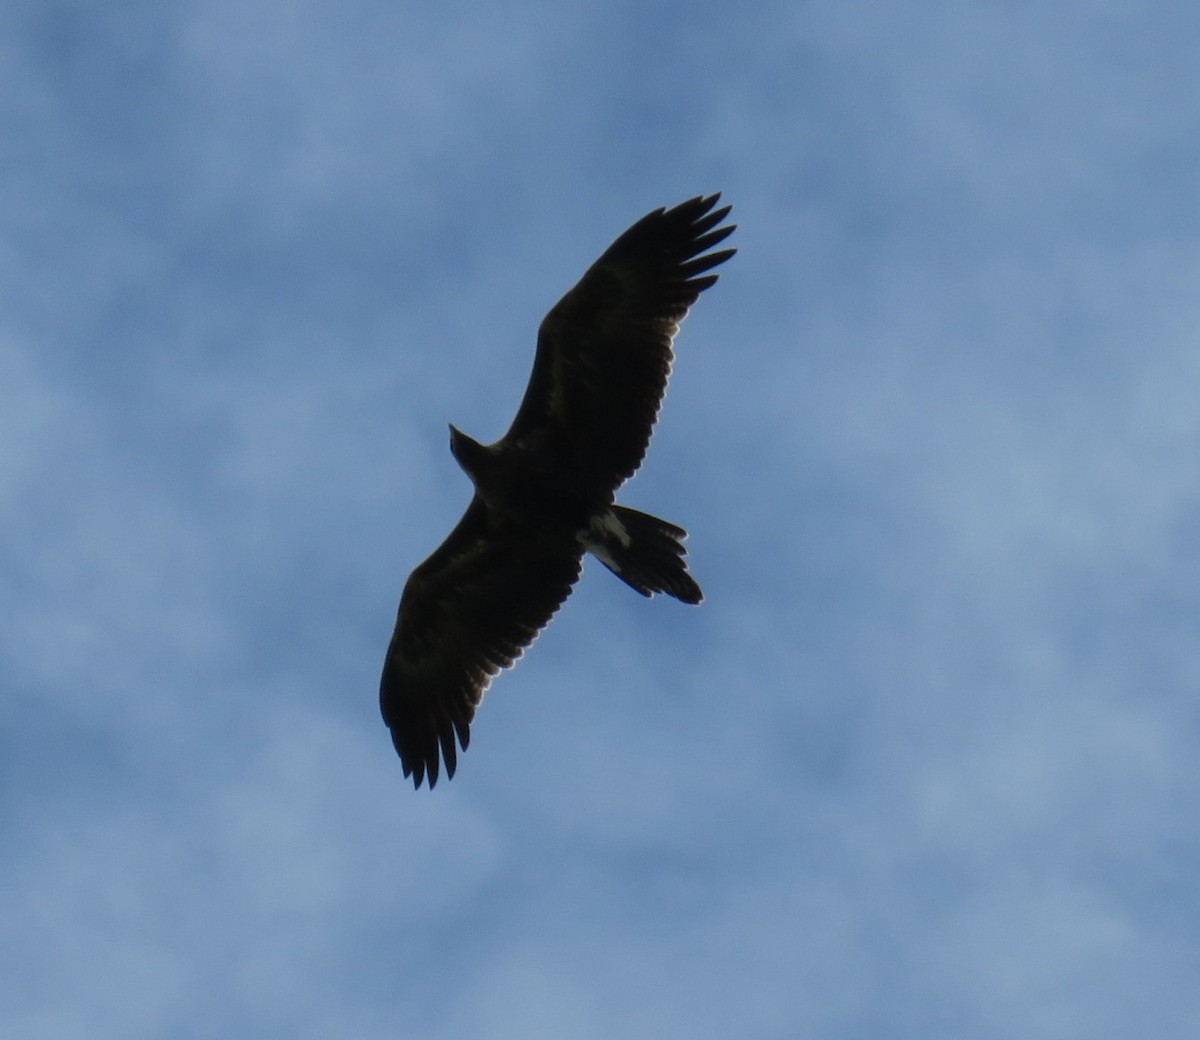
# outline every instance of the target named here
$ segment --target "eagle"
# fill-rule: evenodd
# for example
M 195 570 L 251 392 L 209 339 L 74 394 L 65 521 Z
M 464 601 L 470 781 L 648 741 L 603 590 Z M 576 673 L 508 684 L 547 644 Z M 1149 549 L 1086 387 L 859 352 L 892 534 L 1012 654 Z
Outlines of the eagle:
M 473 717 L 493 677 L 516 662 L 569 596 L 588 552 L 644 597 L 662 592 L 688 604 L 699 604 L 704 595 L 685 565 L 684 528 L 615 503 L 615 492 L 642 464 L 674 361 L 672 345 L 681 322 L 702 292 L 718 280 L 710 271 L 735 254 L 733 247 L 713 251 L 736 227 L 722 224 L 732 207 L 716 208 L 720 193 L 652 211 L 621 234 L 542 320 L 528 387 L 510 428 L 500 440 L 484 445 L 450 425 L 450 451 L 474 484 L 474 495 L 462 518 L 440 547 L 413 571 L 404 588 L 381 676 L 379 705 L 406 777 L 434 788 L 442 762 L 448 779 L 456 772 L 458 748 L 467 749 Z

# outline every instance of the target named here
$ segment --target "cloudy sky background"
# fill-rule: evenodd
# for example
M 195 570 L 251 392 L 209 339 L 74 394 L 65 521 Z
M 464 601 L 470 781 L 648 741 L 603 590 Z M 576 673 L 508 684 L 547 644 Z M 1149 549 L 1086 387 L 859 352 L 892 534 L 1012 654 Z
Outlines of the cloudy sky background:
M 582 1038 L 1195 1038 L 1200 1026 L 1200 15 L 1194 3 L 642 3 L 14 2 L 0 8 L 0 1034 L 16 1038 Z M 649 209 L 715 189 L 735 206 L 737 255 L 685 325 L 676 374 L 648 463 L 622 499 L 686 525 L 704 607 L 640 599 L 595 564 L 530 656 L 491 688 L 454 781 L 413 793 L 377 714 L 377 678 L 403 580 L 458 520 L 470 488 L 447 451 L 447 421 L 485 440 L 504 432 L 525 385 L 539 318 L 618 232 Z

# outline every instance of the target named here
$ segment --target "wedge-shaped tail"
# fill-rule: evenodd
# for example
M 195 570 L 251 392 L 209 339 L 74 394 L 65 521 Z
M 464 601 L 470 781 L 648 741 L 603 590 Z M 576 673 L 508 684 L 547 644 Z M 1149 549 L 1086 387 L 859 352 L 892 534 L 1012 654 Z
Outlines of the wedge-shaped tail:
M 703 600 L 703 592 L 687 570 L 683 541 L 688 536 L 685 530 L 660 518 L 615 504 L 610 510 L 594 519 L 587 532 L 586 548 L 623 581 L 644 596 L 665 593 L 686 603 L 697 604 Z

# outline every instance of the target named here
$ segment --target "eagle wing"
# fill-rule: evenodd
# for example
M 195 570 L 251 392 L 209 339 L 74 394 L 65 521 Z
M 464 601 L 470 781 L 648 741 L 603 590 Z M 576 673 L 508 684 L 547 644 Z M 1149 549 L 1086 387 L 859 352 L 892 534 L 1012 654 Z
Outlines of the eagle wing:
M 580 573 L 582 549 L 571 532 L 538 530 L 513 524 L 494 514 L 477 494 L 461 520 L 441 546 L 412 573 L 404 589 L 381 680 L 380 705 L 406 776 L 412 776 L 417 789 L 426 777 L 432 789 L 439 776 L 439 751 L 448 778 L 454 776 L 457 760 L 456 738 L 464 751 L 469 743 L 469 724 L 493 677 L 520 657 L 568 596 Z
M 735 249 L 706 252 L 733 232 L 734 225 L 719 227 L 731 208 L 714 209 L 719 193 L 650 213 L 624 232 L 546 316 L 540 327 L 534 367 L 523 401 L 504 441 L 511 443 L 553 442 L 579 475 L 613 490 L 634 473 L 644 457 L 670 373 L 673 340 L 684 317 L 701 292 L 717 281 L 717 275 L 705 273 L 734 255 Z

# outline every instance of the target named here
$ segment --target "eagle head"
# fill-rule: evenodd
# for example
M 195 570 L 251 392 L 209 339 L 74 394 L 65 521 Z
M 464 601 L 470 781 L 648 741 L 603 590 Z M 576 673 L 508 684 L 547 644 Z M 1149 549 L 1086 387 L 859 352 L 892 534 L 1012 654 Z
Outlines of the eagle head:
M 476 481 L 481 468 L 485 463 L 487 448 L 454 426 L 450 423 L 450 450 L 463 470 Z

